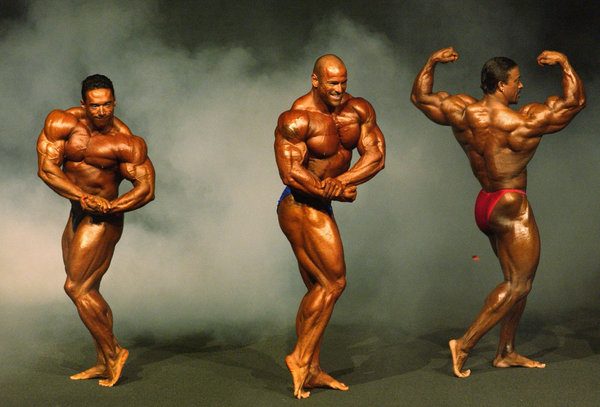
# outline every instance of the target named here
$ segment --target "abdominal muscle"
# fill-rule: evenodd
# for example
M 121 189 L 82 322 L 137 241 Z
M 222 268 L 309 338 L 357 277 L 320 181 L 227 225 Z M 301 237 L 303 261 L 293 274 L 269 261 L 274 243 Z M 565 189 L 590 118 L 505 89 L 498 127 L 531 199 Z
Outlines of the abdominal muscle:
M 350 166 L 352 155 L 351 151 L 346 150 L 341 144 L 339 150 L 334 154 L 325 158 L 318 158 L 313 156 L 309 156 L 307 168 L 310 171 L 322 180 L 326 178 L 333 178 L 342 174 L 348 170 Z
M 78 162 L 69 161 L 64 164 L 63 171 L 70 181 L 74 183 L 86 193 L 92 195 L 96 195 L 109 200 L 115 199 L 118 195 L 118 188 L 122 179 L 117 166 L 104 169 L 99 168 L 86 163 L 84 161 Z

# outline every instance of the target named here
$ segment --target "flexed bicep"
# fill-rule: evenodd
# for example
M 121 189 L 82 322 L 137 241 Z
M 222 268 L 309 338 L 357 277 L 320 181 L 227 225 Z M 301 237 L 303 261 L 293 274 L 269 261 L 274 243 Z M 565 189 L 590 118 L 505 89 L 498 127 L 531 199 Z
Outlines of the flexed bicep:
M 452 120 L 456 121 L 456 117 L 462 104 L 456 102 L 463 102 L 467 97 L 465 94 L 457 98 L 444 91 L 433 92 L 434 78 L 435 67 L 437 63 L 444 63 L 455 62 L 458 58 L 458 54 L 453 47 L 447 47 L 432 53 L 428 60 L 414 80 L 411 95 L 411 102 L 431 120 L 441 125 L 454 125 Z M 462 106 L 463 111 L 465 106 Z
M 557 132 L 567 126 L 574 117 L 585 107 L 586 101 L 585 92 L 583 83 L 564 54 L 554 51 L 544 51 L 537 57 L 538 65 L 560 65 L 563 74 L 562 81 L 563 96 L 550 96 L 545 103 L 535 103 L 523 107 L 520 112 L 524 117 L 524 123 L 527 135 L 536 136 Z
M 375 111 L 369 102 L 361 98 L 354 98 L 355 102 L 354 107 L 361 121 L 361 131 L 357 145 L 357 149 L 360 155 L 360 157 L 354 165 L 347 171 L 337 177 L 344 185 L 355 186 L 363 183 L 371 179 L 380 171 L 385 167 L 385 140 L 382 132 L 377 124 Z
M 322 181 L 304 165 L 309 151 L 306 142 L 308 132 L 309 120 L 307 114 L 302 111 L 292 110 L 282 113 L 279 118 L 277 126 L 275 130 L 275 139 L 274 144 L 275 156 L 280 176 L 284 184 L 292 188 L 313 196 L 320 197 L 324 196 Z
M 64 156 L 65 144 L 77 124 L 77 119 L 72 115 L 66 112 L 58 110 L 53 110 L 46 118 L 43 130 L 41 131 L 37 141 L 38 169 L 38 176 L 53 190 L 60 195 L 71 200 L 79 200 L 85 195 L 83 191 L 68 178 L 64 173 L 61 167 L 64 160 Z
M 133 188 L 111 202 L 111 213 L 125 212 L 139 208 L 145 205 L 154 199 L 155 195 L 155 173 L 153 165 L 147 154 L 147 149 L 146 144 L 142 138 L 133 135 L 130 140 L 130 145 L 119 152 L 120 158 L 119 168 L 122 176 L 133 184 Z

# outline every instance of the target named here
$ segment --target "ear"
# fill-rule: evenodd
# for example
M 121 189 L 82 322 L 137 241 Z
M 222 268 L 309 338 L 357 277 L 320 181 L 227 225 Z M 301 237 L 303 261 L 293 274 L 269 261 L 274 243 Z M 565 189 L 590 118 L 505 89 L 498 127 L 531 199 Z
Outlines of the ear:
M 506 84 L 506 82 L 500 81 L 497 84 L 497 90 L 501 92 L 502 94 L 503 92 L 504 87 Z
M 316 74 L 314 73 L 312 73 L 311 78 L 312 87 L 317 88 L 319 84 L 319 80 Z

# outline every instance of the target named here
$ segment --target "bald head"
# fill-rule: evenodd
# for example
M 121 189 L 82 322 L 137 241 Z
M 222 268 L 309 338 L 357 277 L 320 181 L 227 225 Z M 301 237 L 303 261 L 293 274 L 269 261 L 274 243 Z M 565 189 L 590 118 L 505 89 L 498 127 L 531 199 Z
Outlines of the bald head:
M 335 108 L 341 104 L 346 90 L 347 82 L 347 73 L 346 68 L 342 60 L 334 54 L 327 54 L 318 58 L 315 63 L 311 77 L 313 95 L 330 108 Z
M 322 78 L 325 74 L 331 72 L 331 74 L 336 75 L 343 72 L 346 73 L 346 68 L 344 62 L 337 56 L 333 54 L 327 54 L 319 57 L 315 62 L 313 69 L 313 74 L 317 75 L 318 78 Z

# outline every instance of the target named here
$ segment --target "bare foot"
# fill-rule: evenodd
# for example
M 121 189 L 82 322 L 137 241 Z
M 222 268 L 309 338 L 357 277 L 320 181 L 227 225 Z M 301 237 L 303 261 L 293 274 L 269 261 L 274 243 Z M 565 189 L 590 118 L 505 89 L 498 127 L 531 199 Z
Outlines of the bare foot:
M 449 341 L 449 346 L 452 356 L 453 367 L 453 371 L 456 376 L 460 378 L 465 378 L 469 376 L 471 372 L 470 369 L 465 370 L 461 370 L 464 363 L 468 357 L 468 353 L 460 350 L 459 349 L 457 340 L 453 339 Z
M 329 388 L 338 390 L 345 391 L 349 390 L 349 387 L 343 383 L 335 379 L 331 376 L 323 371 L 319 368 L 310 370 L 308 377 L 305 382 L 305 388 Z
M 302 399 L 310 397 L 310 392 L 303 390 L 304 384 L 308 376 L 308 366 L 303 367 L 299 365 L 294 357 L 291 354 L 285 357 L 285 362 L 292 376 L 293 382 L 293 386 L 294 396 L 298 399 Z
M 122 348 L 117 354 L 114 361 L 109 361 L 108 366 L 108 378 L 99 381 L 99 385 L 107 387 L 112 387 L 118 381 L 120 377 L 125 363 L 127 359 L 129 354 L 128 350 Z
M 501 356 L 503 355 L 497 355 L 493 362 L 493 367 L 503 368 L 519 366 L 519 367 L 536 368 L 545 368 L 546 364 L 528 358 L 514 352 Z
M 75 380 L 81 380 L 97 378 L 107 378 L 108 376 L 106 366 L 102 364 L 97 365 L 92 367 L 86 370 L 76 374 L 70 376 L 70 379 Z

